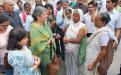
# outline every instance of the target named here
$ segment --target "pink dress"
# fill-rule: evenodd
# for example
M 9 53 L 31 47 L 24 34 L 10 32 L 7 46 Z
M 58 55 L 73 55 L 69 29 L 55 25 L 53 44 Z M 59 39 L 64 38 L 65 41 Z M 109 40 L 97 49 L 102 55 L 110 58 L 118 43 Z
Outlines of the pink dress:
M 9 33 L 12 28 L 11 26 L 8 26 L 7 30 L 5 31 L 7 32 L 1 33 L 0 34 L 0 65 L 3 65 L 4 61 L 3 63 L 4 55 L 7 51 L 6 46 L 7 46 L 8 36 Z

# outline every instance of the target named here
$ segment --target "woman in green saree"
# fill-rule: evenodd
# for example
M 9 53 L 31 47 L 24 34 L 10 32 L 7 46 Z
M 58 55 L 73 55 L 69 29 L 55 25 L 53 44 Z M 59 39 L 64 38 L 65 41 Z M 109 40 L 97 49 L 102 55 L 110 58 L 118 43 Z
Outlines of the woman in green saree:
M 51 63 L 50 54 L 50 48 L 49 43 L 50 45 L 50 40 L 51 40 L 53 35 L 52 34 L 51 30 L 47 22 L 46 23 L 47 16 L 48 18 L 47 14 L 47 10 L 43 7 L 39 6 L 37 6 L 34 11 L 33 14 L 34 21 L 31 26 L 30 32 L 31 40 L 31 47 L 33 55 L 35 55 L 41 58 L 41 63 L 40 67 L 41 73 L 43 75 L 48 75 L 47 65 L 50 63 Z

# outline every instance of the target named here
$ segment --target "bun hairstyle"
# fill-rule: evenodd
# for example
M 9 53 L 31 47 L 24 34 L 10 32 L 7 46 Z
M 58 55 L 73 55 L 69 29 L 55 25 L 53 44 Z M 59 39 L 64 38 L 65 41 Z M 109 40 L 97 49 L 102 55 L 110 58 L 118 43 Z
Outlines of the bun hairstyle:
M 9 34 L 8 42 L 7 49 L 10 50 L 18 50 L 22 49 L 22 46 L 17 43 L 20 42 L 25 36 L 26 38 L 27 33 L 23 28 L 19 27 L 18 28 L 16 27 L 12 29 Z

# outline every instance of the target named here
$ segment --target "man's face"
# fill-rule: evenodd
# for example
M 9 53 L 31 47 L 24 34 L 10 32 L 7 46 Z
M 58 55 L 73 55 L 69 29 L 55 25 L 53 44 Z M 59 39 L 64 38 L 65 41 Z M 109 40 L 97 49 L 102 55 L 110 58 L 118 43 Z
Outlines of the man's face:
M 95 20 L 94 22 L 96 27 L 98 28 L 102 27 L 103 23 L 101 20 L 101 16 L 100 15 L 96 15 Z
M 20 9 L 22 9 L 22 2 L 18 2 L 17 4 Z
M 15 11 L 14 10 L 14 4 L 11 2 L 8 3 L 8 1 L 4 6 L 6 11 L 11 12 Z
M 83 5 L 84 4 L 84 0 L 79 0 L 76 2 L 80 5 Z
M 42 4 L 42 0 L 35 0 L 36 5 L 41 5 Z
M 30 12 L 32 7 L 31 8 L 31 4 L 28 4 L 26 8 L 27 11 Z
M 60 10 L 62 6 L 61 2 L 60 4 L 57 5 L 57 9 Z
M 113 8 L 114 8 L 115 4 L 114 3 L 113 4 L 111 0 L 107 0 L 106 2 L 106 6 L 107 10 L 109 10 Z
M 69 3 L 65 2 L 63 4 L 63 8 L 65 9 L 69 7 Z

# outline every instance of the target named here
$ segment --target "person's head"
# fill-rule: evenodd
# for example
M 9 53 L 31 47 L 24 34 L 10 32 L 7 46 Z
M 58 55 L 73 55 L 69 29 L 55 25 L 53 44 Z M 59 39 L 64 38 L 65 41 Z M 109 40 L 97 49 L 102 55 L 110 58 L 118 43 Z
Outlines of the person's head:
M 72 19 L 73 17 L 73 22 L 76 23 L 80 21 L 80 9 L 74 9 L 73 12 Z
M 48 15 L 54 14 L 54 10 L 52 5 L 50 4 L 46 4 L 45 7 L 48 11 Z
M 71 8 L 67 8 L 66 10 L 65 8 L 65 14 L 69 20 L 72 16 L 72 9 Z
M 105 13 L 100 13 L 96 15 L 95 19 L 94 23 L 95 21 L 95 26 L 99 28 L 100 28 L 107 25 L 110 21 L 111 19 L 109 15 L 110 14 L 103 12 Z
M 50 23 L 50 28 L 52 29 L 56 27 L 57 25 L 56 24 L 56 20 L 57 19 L 53 18 Z
M 93 1 L 92 1 L 88 3 L 88 11 L 91 12 L 95 11 L 96 9 L 96 3 Z
M 14 5 L 13 0 L 4 0 L 3 4 L 4 10 L 10 13 L 12 13 L 14 10 Z
M 18 8 L 19 6 L 20 11 L 21 10 L 23 9 L 23 5 L 21 0 L 17 0 L 17 3 L 16 1 Z
M 0 16 L 2 14 L 4 10 L 3 5 L 0 5 Z
M 63 1 L 63 9 L 64 9 L 68 8 L 70 4 L 69 3 L 68 1 Z
M 121 0 L 118 0 L 118 3 L 121 8 Z
M 47 13 L 47 9 L 41 6 L 37 6 L 34 11 L 32 16 L 34 19 L 34 21 L 38 21 L 44 23 L 44 22 L 47 18 L 48 17 Z
M 116 5 L 117 7 L 117 4 L 118 0 L 106 0 L 106 6 L 107 10 L 111 10 L 115 8 Z
M 7 30 L 8 25 L 10 25 L 9 20 L 8 18 L 3 15 L 0 15 L 0 31 L 3 32 Z
M 20 27 L 21 28 L 18 27 L 17 29 L 16 27 L 12 29 L 9 34 L 8 42 L 7 49 L 10 50 L 19 50 L 23 48 L 23 45 L 24 47 L 27 43 L 28 42 L 27 33 L 24 29 Z
M 29 14 L 31 11 L 31 4 L 27 2 L 24 4 L 24 10 L 28 12 Z
M 37 6 L 42 5 L 42 0 L 35 0 L 36 7 Z
M 77 2 L 79 5 L 83 5 L 85 1 L 86 0 L 77 0 Z
M 61 10 L 62 6 L 62 1 L 58 1 L 56 5 L 57 9 L 57 10 Z

